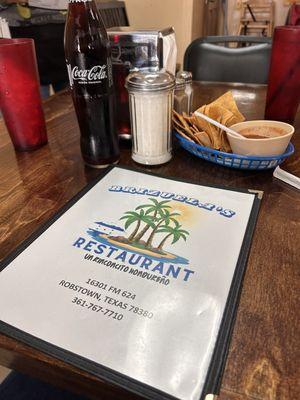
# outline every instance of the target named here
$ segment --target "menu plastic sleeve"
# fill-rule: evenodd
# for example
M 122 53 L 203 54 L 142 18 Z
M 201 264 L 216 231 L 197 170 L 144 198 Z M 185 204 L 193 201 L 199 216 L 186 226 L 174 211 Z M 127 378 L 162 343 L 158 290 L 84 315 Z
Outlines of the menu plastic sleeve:
M 0 331 L 59 359 L 63 360 L 105 380 L 150 399 L 198 400 L 219 392 L 242 285 L 248 255 L 262 196 L 261 192 L 207 186 L 143 173 L 123 167 L 113 167 L 94 182 L 86 187 L 49 221 L 2 262 L 0 277 Z

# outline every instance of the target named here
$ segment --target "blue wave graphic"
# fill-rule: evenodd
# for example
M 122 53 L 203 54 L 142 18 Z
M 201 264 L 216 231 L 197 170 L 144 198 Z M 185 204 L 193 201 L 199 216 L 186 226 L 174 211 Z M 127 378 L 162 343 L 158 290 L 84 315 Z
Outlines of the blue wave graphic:
M 118 226 L 114 225 L 107 224 L 102 222 L 96 222 L 94 223 L 100 226 L 102 226 L 113 229 L 113 230 L 117 230 L 123 232 L 124 232 L 124 229 Z

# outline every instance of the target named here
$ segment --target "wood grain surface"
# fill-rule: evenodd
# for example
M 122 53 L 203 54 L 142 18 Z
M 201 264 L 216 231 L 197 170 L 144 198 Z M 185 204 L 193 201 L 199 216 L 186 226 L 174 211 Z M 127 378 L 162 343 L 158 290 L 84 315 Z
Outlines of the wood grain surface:
M 300 196 L 297 190 L 272 177 L 272 171 L 240 171 L 218 166 L 199 159 L 175 145 L 173 160 L 168 164 L 154 168 L 145 168 L 134 163 L 130 158 L 131 149 L 129 144 L 122 144 L 121 164 L 134 166 L 138 169 L 151 171 L 164 176 L 185 178 L 200 183 L 212 183 L 233 187 L 263 190 L 264 196 L 252 246 L 236 321 L 220 394 L 220 400 L 296 400 L 300 398 L 299 371 L 299 276 L 300 256 L 299 252 L 300 234 L 299 224 L 300 210 Z M 49 144 L 31 153 L 15 153 L 3 122 L 0 119 L 0 260 L 5 257 L 90 181 L 98 175 L 99 171 L 84 167 L 79 148 L 79 131 L 70 96 L 65 92 L 54 96 L 44 103 L 47 124 Z M 84 393 L 92 399 L 137 399 L 138 397 L 126 391 L 107 384 L 88 374 L 3 335 L 0 335 L 0 364 L 35 376 L 79 393 Z M 266 86 L 209 83 L 195 83 L 195 107 L 209 102 L 230 89 L 233 93 L 240 109 L 248 119 L 263 119 Z M 300 111 L 295 122 L 296 132 L 292 141 L 297 150 L 282 167 L 300 176 Z

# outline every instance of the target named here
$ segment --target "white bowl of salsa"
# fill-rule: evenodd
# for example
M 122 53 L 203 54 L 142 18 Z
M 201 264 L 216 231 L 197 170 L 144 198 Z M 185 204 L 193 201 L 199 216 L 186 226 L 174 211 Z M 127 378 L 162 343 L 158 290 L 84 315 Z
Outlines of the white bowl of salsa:
M 291 125 L 280 121 L 262 120 L 255 120 L 251 121 L 246 121 L 232 125 L 230 128 L 240 133 L 245 139 L 236 137 L 227 132 L 227 136 L 233 153 L 243 155 L 250 156 L 254 155 L 259 156 L 273 156 L 282 154 L 286 149 L 294 132 L 294 127 Z

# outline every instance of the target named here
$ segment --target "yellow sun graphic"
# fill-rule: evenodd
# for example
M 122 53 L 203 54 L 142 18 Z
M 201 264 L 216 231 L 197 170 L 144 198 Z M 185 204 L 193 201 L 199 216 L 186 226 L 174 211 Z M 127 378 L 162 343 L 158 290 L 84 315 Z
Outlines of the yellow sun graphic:
M 172 206 L 172 212 L 176 212 L 180 214 L 181 215 L 176 216 L 176 221 L 177 219 L 179 223 L 191 226 L 192 225 L 196 224 L 199 222 L 199 218 L 201 218 L 201 213 L 199 213 L 199 209 L 196 208 L 186 204 L 177 202 L 178 201 L 171 201 L 168 205 Z

